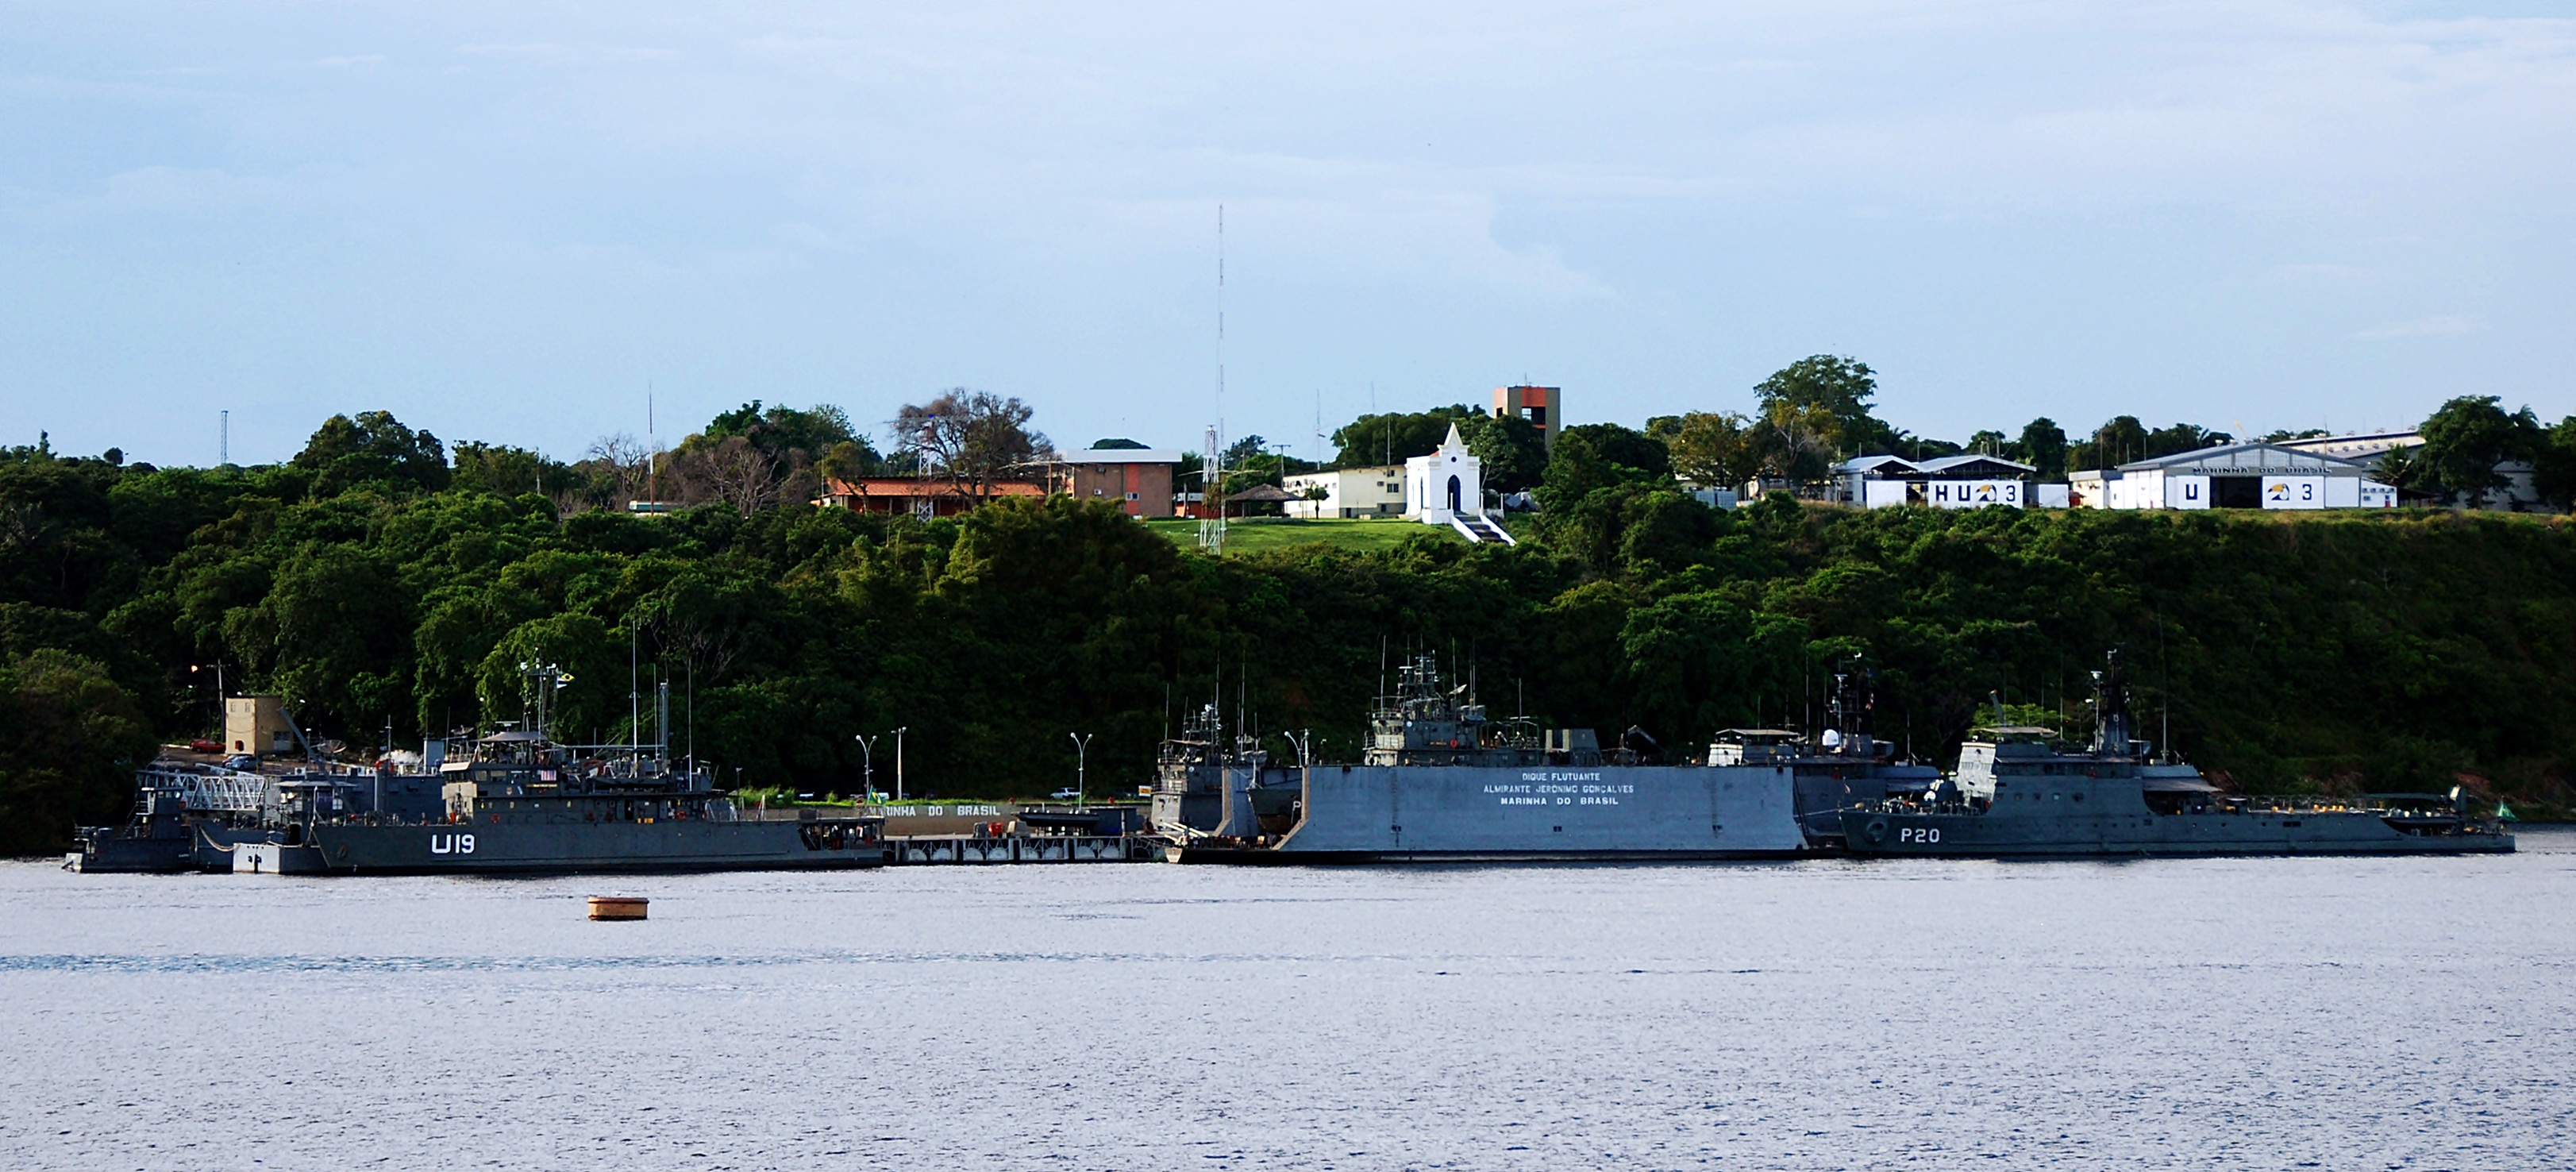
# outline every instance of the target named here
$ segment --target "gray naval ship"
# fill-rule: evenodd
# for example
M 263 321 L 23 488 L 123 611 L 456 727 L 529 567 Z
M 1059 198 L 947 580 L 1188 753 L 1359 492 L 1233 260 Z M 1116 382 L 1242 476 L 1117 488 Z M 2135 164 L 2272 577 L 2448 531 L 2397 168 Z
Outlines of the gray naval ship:
M 1924 795 L 1941 781 L 1940 772 L 1931 765 L 1898 760 L 1896 745 L 1872 736 L 1873 676 L 1855 659 L 1833 675 L 1825 731 L 1815 738 L 1789 729 L 1733 728 L 1718 731 L 1704 760 L 1711 766 L 1776 765 L 1788 768 L 1794 780 L 1793 802 L 1801 828 L 1811 846 L 1821 849 L 1841 849 L 1845 835 L 1840 812 L 1848 807 Z
M 2456 787 L 2449 795 L 2387 794 L 2311 802 L 2270 801 L 2226 794 L 2189 765 L 2156 756 L 2154 744 L 2134 738 L 2114 656 L 2109 670 L 2095 673 L 2097 729 L 2089 747 L 2069 750 L 2046 728 L 2005 725 L 2002 720 L 1965 743 L 1955 777 L 1917 798 L 1896 798 L 1853 806 L 1839 813 L 1849 851 L 1870 856 L 2097 856 L 2511 852 L 2515 842 L 2495 818 L 2470 818 Z
M 311 765 L 283 774 L 205 767 L 161 767 L 139 771 L 136 813 L 125 826 L 81 829 L 67 866 L 82 871 L 223 871 L 278 874 L 521 873 L 649 872 L 875 867 L 886 861 L 880 818 L 819 818 L 808 808 L 789 821 L 740 810 L 703 769 L 687 768 L 654 745 L 576 747 L 556 744 L 540 732 L 504 731 L 480 738 L 464 760 L 430 756 L 421 773 Z
M 1492 721 L 1465 687 L 1444 687 L 1434 658 L 1421 655 L 1399 668 L 1395 690 L 1372 711 L 1368 745 L 1359 764 L 1274 763 L 1246 737 L 1227 747 L 1212 705 L 1162 748 L 1150 822 L 1173 861 L 1253 863 L 1777 858 L 1811 850 L 1794 810 L 1795 773 L 1785 760 L 1720 765 L 1643 765 L 1624 747 L 1603 751 L 1591 729 L 1542 730 L 1525 720 Z
M 75 849 L 64 860 L 65 869 L 97 873 L 163 873 L 231 870 L 234 846 L 274 841 L 284 834 L 261 815 L 282 809 L 299 787 L 313 783 L 302 776 L 274 776 L 237 768 L 158 761 L 137 771 L 135 808 L 125 825 L 75 828 Z

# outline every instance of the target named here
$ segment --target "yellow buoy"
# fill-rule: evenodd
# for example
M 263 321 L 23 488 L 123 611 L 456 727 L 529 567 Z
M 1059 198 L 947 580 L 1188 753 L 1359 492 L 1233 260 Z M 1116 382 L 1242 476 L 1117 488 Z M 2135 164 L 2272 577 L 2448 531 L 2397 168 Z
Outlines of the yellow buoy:
M 643 920 L 647 918 L 647 899 L 643 897 L 615 896 L 593 896 L 588 899 L 589 919 L 596 921 L 612 921 Z

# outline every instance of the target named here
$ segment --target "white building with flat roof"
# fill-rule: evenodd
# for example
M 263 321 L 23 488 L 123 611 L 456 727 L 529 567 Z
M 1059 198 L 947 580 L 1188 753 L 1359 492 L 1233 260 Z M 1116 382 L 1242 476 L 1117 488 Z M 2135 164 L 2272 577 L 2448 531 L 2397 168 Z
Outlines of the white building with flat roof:
M 1287 516 L 1309 519 L 1347 519 L 1402 516 L 1405 511 L 1404 470 L 1399 464 L 1319 471 L 1283 476 L 1283 489 L 1304 498 L 1321 489 L 1318 499 L 1302 499 L 1283 504 Z

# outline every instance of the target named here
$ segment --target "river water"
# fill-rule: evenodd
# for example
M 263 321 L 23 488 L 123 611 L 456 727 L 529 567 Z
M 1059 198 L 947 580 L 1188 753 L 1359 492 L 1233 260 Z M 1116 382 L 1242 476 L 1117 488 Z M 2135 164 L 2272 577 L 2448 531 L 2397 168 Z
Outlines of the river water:
M 1841 1168 L 1874 1167 L 2543 1168 L 2576 1160 L 2576 831 L 2533 829 L 2514 857 L 1236 870 L 1143 865 L 900 868 L 862 874 L 526 880 L 81 876 L 33 863 L 0 864 L 0 1167 L 32 1169 L 707 1168 Z M 651 897 L 647 923 L 587 923 L 581 897 L 616 890 Z

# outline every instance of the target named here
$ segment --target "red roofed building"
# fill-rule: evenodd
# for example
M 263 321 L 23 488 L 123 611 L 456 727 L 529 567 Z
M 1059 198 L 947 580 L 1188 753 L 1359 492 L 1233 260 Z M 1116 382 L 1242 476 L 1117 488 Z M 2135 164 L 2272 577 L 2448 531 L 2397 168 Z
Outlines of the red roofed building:
M 891 477 L 827 478 L 822 494 L 813 502 L 818 506 L 888 514 L 909 514 L 924 520 L 956 515 L 982 502 L 966 493 L 958 483 L 946 477 Z M 988 483 L 986 499 L 998 497 L 1044 498 L 1048 489 L 1035 482 L 1005 481 Z

